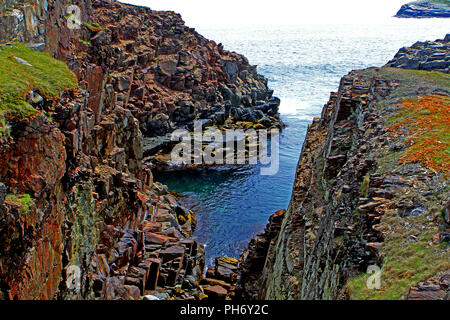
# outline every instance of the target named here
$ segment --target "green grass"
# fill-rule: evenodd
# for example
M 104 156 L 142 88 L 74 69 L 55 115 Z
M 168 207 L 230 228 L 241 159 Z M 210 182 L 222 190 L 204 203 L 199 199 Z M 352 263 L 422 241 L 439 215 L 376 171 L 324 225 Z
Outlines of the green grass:
M 390 94 L 389 100 L 383 102 L 383 104 L 388 105 L 395 99 L 412 97 L 417 95 L 417 91 L 426 88 L 431 91 L 434 89 L 439 88 L 447 90 L 450 90 L 450 75 L 445 73 L 433 71 L 432 72 L 420 70 L 411 70 L 398 68 L 385 67 L 381 68 L 370 68 L 362 72 L 373 76 L 378 75 L 385 79 L 392 81 L 397 81 L 402 84 Z
M 429 245 L 432 237 L 433 232 L 427 232 L 420 235 L 417 241 L 408 243 L 404 238 L 400 236 L 396 239 L 384 243 L 382 249 L 386 255 L 383 264 L 381 271 L 381 290 L 373 290 L 367 288 L 366 282 L 370 275 L 368 274 L 362 274 L 349 280 L 346 287 L 350 299 L 355 300 L 397 300 L 404 299 L 408 292 L 410 287 L 414 286 L 419 282 L 424 281 L 434 276 L 439 272 L 448 270 L 450 268 L 449 253 L 449 245 L 445 243 Z
M 30 209 L 34 204 L 34 201 L 32 197 L 28 194 L 24 194 L 20 195 L 11 194 L 6 197 L 6 199 L 20 205 L 22 208 L 21 214 L 23 215 L 27 214 Z
M 98 23 L 94 23 L 82 22 L 83 26 L 84 25 L 90 30 L 94 32 L 98 32 L 102 30 L 102 28 Z
M 0 117 L 0 143 L 3 143 L 8 141 L 10 136 L 10 128 L 5 118 L 4 117 Z
M 370 173 L 367 173 L 363 180 L 363 181 L 360 188 L 360 196 L 365 198 L 366 196 L 367 198 L 370 184 Z
M 64 62 L 53 59 L 48 53 L 44 53 L 32 50 L 25 45 L 21 44 L 16 44 L 9 46 L 0 45 L 1 50 L 0 55 L 0 117 L 5 117 L 16 120 L 24 120 L 37 113 L 35 109 L 25 101 L 25 96 L 27 92 L 33 89 L 37 89 L 44 98 L 49 101 L 56 100 L 62 91 L 69 90 L 75 90 L 77 87 L 77 79 Z M 19 63 L 14 57 L 20 58 L 28 62 L 31 66 Z
M 359 300 L 396 300 L 405 298 L 410 288 L 417 285 L 417 283 L 431 278 L 442 272 L 450 269 L 450 245 L 446 243 L 433 243 L 433 238 L 439 231 L 442 221 L 435 224 L 433 208 L 436 204 L 436 199 L 432 199 L 424 204 L 428 209 L 426 213 L 413 217 L 401 217 L 397 209 L 388 208 L 383 214 L 379 228 L 383 233 L 384 241 L 378 253 L 382 261 L 381 270 L 381 290 L 372 290 L 367 288 L 366 282 L 371 275 L 364 273 L 360 274 L 348 280 L 345 288 L 350 299 Z M 429 95 L 436 89 L 450 90 L 450 76 L 444 73 L 388 68 L 372 68 L 364 71 L 372 76 L 377 76 L 400 84 L 388 97 L 377 104 L 377 109 L 383 116 L 382 121 L 388 128 L 398 122 L 413 117 L 418 124 L 423 117 L 435 116 L 432 128 L 424 133 L 424 139 L 428 139 L 430 133 L 442 127 L 438 122 L 449 116 L 445 108 L 437 108 L 435 104 L 427 103 L 421 104 L 421 109 L 401 108 L 401 102 L 418 100 L 417 93 L 420 92 L 424 95 Z M 405 151 L 391 151 L 388 146 L 377 155 L 378 163 L 376 172 L 383 174 L 394 172 L 400 167 L 400 161 L 404 155 Z M 406 189 L 395 196 L 410 199 L 418 197 L 414 192 L 415 186 Z M 369 177 L 365 177 L 361 185 L 360 191 L 362 196 L 367 195 L 370 182 Z M 447 131 L 439 140 L 446 142 L 450 135 Z M 449 191 L 438 190 L 445 199 Z M 402 142 L 404 139 L 397 139 L 390 144 Z M 439 175 L 436 179 L 445 180 L 444 175 Z M 416 142 L 421 140 L 416 137 Z

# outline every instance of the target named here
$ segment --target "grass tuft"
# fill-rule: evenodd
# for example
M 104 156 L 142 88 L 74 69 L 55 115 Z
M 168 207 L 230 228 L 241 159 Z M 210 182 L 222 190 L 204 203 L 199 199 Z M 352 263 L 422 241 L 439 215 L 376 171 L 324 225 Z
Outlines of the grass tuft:
M 34 205 L 34 201 L 32 197 L 28 194 L 24 194 L 20 195 L 11 194 L 6 197 L 7 200 L 15 203 L 20 205 L 22 208 L 21 214 L 23 215 L 27 214 L 31 207 Z

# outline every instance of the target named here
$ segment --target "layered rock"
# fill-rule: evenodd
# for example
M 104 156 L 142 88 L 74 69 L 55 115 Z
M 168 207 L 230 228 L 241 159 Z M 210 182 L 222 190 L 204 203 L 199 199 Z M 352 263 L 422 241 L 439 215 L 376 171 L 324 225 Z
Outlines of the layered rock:
M 68 28 L 68 19 L 72 17 L 63 1 L 34 0 L 30 1 L 8 0 L 0 6 L 0 42 L 26 41 L 32 48 L 48 51 L 54 58 L 65 60 L 78 79 L 79 91 L 63 91 L 57 98 L 41 97 L 35 87 L 27 93 L 28 101 L 36 110 L 36 115 L 20 120 L 8 118 L 8 139 L 1 139 L 0 182 L 0 227 L 1 231 L 0 260 L 0 297 L 6 299 L 123 299 L 158 298 L 202 299 L 207 288 L 200 286 L 204 265 L 203 246 L 190 238 L 195 227 L 194 214 L 181 207 L 165 187 L 153 181 L 151 170 L 144 165 L 144 137 L 160 136 L 179 128 L 190 128 L 195 119 L 207 119 L 218 125 L 252 120 L 255 125 L 263 118 L 269 119 L 269 126 L 279 124 L 277 112 L 279 103 L 267 86 L 267 82 L 243 56 L 225 51 L 222 46 L 206 39 L 186 26 L 178 14 L 106 1 L 77 0 L 71 2 L 80 8 L 79 27 Z
M 254 300 L 258 299 L 261 288 L 265 286 L 264 281 L 264 277 L 261 276 L 265 266 L 270 247 L 274 245 L 274 242 L 279 235 L 281 228 L 281 224 L 283 220 L 286 210 L 280 210 L 270 217 L 267 225 L 264 231 L 251 240 L 247 248 L 243 253 L 240 258 L 239 270 L 235 295 L 236 300 Z
M 415 70 L 436 71 L 450 73 L 450 33 L 443 39 L 434 41 L 418 42 L 410 47 L 405 47 L 399 50 L 399 51 L 395 56 L 386 66 L 391 67 L 395 67 Z
M 395 16 L 399 18 L 450 18 L 450 4 L 444 0 L 445 1 L 424 0 L 409 3 L 402 6 Z
M 265 232 L 250 242 L 248 249 L 241 258 L 237 295 L 247 299 L 409 299 L 448 298 L 445 274 L 450 270 L 448 241 L 449 225 L 445 215 L 448 204 L 448 164 L 439 172 L 425 162 L 407 160 L 403 154 L 414 142 L 399 104 L 405 99 L 420 96 L 430 96 L 437 101 L 443 101 L 442 110 L 433 110 L 440 120 L 448 112 L 450 89 L 448 75 L 440 72 L 423 72 L 385 67 L 354 71 L 342 78 L 338 92 L 332 93 L 329 102 L 325 105 L 320 119 L 315 119 L 309 127 L 298 165 L 291 202 L 280 223 L 273 216 Z M 367 270 L 376 270 L 380 268 L 381 283 L 379 288 L 372 289 L 365 283 L 370 279 Z M 428 58 L 440 51 L 440 45 L 429 45 L 437 52 L 429 52 Z M 450 143 L 444 137 L 437 145 Z
M 200 281 L 202 289 L 207 296 L 209 300 L 230 300 L 234 299 L 236 286 L 238 266 L 238 260 L 233 258 L 225 257 L 219 257 L 215 259 L 215 266 L 209 268 L 206 272 L 206 277 Z

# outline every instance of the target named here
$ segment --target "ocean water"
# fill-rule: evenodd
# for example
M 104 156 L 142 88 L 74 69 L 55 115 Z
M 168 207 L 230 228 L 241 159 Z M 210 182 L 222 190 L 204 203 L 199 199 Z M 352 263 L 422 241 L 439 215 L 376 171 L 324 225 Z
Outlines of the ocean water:
M 247 245 L 250 238 L 263 230 L 268 221 L 269 216 L 279 209 L 286 209 L 290 200 L 295 171 L 307 128 L 313 117 L 318 117 L 331 92 L 337 90 L 340 78 L 352 70 L 385 65 L 401 47 L 411 45 L 417 41 L 441 39 L 450 31 L 450 19 L 392 19 L 368 25 L 310 25 L 282 27 L 246 28 L 196 28 L 202 35 L 224 45 L 226 49 L 244 54 L 252 64 L 258 65 L 258 71 L 269 79 L 269 85 L 282 100 L 280 108 L 281 118 L 288 125 L 280 137 L 280 170 L 275 176 L 261 176 L 258 166 L 205 171 L 201 173 L 174 173 L 159 175 L 155 178 L 168 185 L 171 190 L 180 193 L 182 204 L 195 211 L 199 222 L 194 236 L 206 245 L 207 266 L 213 265 L 215 256 L 223 256 L 238 257 Z

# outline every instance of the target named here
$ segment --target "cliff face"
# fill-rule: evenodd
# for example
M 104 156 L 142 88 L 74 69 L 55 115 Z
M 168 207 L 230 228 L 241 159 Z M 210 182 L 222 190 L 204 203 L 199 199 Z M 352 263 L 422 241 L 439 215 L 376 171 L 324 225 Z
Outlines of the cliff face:
M 338 92 L 332 94 L 322 113 L 309 127 L 297 170 L 291 202 L 287 211 L 273 215 L 264 233 L 253 239 L 241 258 L 237 295 L 247 299 L 448 299 L 450 272 L 449 221 L 448 216 L 450 191 L 448 186 L 449 158 L 448 118 L 450 103 L 450 80 L 447 69 L 438 67 L 448 73 L 410 70 L 387 67 L 354 71 L 342 78 Z M 381 267 L 381 285 L 379 290 L 372 290 L 365 284 L 370 275 L 365 273 L 371 265 Z M 440 47 L 448 45 L 448 40 L 429 44 L 427 58 L 440 55 Z M 416 45 L 412 48 L 403 49 L 389 65 L 401 65 L 404 61 L 404 53 L 418 49 Z
M 183 298 L 202 297 L 198 286 L 204 266 L 203 245 L 189 239 L 196 224 L 193 213 L 181 207 L 165 187 L 153 181 L 151 170 L 143 166 L 143 142 L 146 137 L 160 136 L 177 128 L 191 127 L 194 119 L 209 119 L 217 123 L 228 118 L 228 122 L 251 121 L 256 124 L 264 116 L 277 124 L 278 101 L 267 87 L 267 82 L 243 56 L 229 52 L 185 26 L 180 16 L 172 12 L 160 12 L 110 1 L 71 1 L 80 8 L 81 28 L 69 29 L 66 22 L 72 17 L 66 10 L 65 1 L 29 0 L 9 0 L 0 4 L 0 52 L 13 71 L 24 70 L 22 74 L 9 75 L 12 79 L 26 79 L 30 73 L 37 77 L 26 84 L 22 93 L 0 81 L 0 131 L 1 135 L 0 180 L 0 299 L 88 299 L 96 297 L 106 299 L 138 299 L 149 291 L 158 288 L 157 294 L 164 298 L 168 294 Z M 70 89 L 53 70 L 57 63 L 44 54 L 34 52 L 14 41 L 27 42 L 30 47 L 50 53 L 52 57 L 66 62 L 76 79 L 77 85 Z M 80 283 L 66 281 L 76 279 L 77 270 L 73 266 L 80 268 Z M 57 91 L 49 94 L 48 86 L 61 84 Z M 48 61 L 48 70 L 41 62 Z
M 409 3 L 402 6 L 395 16 L 399 18 L 450 18 L 450 5 L 448 1 L 444 0 L 422 0 Z

